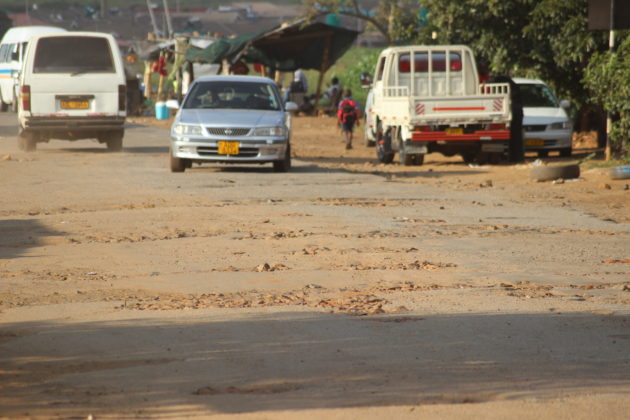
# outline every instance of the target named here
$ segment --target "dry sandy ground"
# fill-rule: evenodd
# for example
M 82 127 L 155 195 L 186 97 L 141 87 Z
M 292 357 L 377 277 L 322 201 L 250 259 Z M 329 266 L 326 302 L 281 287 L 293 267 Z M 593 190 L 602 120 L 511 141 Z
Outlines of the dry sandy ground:
M 580 180 L 562 183 L 537 183 L 527 179 L 531 163 L 470 168 L 458 159 L 429 155 L 424 166 L 379 165 L 358 136 L 353 150 L 345 151 L 333 119 L 303 117 L 294 119 L 294 171 L 276 175 L 267 167 L 200 166 L 179 175 L 166 170 L 167 124 L 147 118 L 130 120 L 123 154 L 109 154 L 92 142 L 51 142 L 30 155 L 16 150 L 14 121 L 3 114 L 0 118 L 0 355 L 0 418 L 91 418 L 399 419 L 624 419 L 630 409 L 630 194 L 624 181 L 609 180 L 605 170 L 585 170 Z

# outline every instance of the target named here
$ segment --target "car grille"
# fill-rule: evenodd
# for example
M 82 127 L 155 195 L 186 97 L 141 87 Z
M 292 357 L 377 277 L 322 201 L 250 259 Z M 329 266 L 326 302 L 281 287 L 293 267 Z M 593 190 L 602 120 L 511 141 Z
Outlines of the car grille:
M 527 132 L 540 132 L 545 131 L 547 126 L 545 125 L 524 125 L 524 130 Z
M 231 137 L 238 136 L 245 136 L 250 132 L 251 128 L 241 128 L 219 127 L 206 127 L 206 129 L 210 135 Z
M 239 147 L 239 155 L 229 155 L 231 157 L 257 157 L 259 153 L 259 149 L 256 147 Z M 197 153 L 201 156 L 223 156 L 227 157 L 228 155 L 220 155 L 218 152 L 218 147 L 214 146 L 208 146 L 206 147 L 197 147 Z

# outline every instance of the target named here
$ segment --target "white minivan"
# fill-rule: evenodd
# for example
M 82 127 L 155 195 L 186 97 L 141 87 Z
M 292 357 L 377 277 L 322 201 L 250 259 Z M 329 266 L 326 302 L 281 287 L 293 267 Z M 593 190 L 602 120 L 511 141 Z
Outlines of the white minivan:
M 0 42 L 0 111 L 6 111 L 10 108 L 15 112 L 17 109 L 17 95 L 18 77 L 21 67 L 27 43 L 31 37 L 41 34 L 66 32 L 66 29 L 50 26 L 22 26 L 8 29 Z
M 18 116 L 20 127 L 17 146 L 27 151 L 35 150 L 37 142 L 47 142 L 51 139 L 75 140 L 92 138 L 106 144 L 110 151 L 121 151 L 126 115 L 126 77 L 120 51 L 112 34 L 96 32 L 66 32 L 55 34 L 38 35 L 32 38 L 28 44 L 19 81 L 19 97 Z

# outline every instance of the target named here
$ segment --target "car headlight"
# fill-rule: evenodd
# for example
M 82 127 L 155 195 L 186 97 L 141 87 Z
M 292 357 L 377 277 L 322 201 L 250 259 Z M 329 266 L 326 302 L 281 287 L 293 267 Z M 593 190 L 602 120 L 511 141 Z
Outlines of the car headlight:
M 202 133 L 201 126 L 196 125 L 180 124 L 176 124 L 173 128 L 173 130 L 176 134 L 181 135 L 201 135 Z
M 274 127 L 259 127 L 255 129 L 253 134 L 254 136 L 275 137 L 281 137 L 285 136 L 286 131 L 285 127 L 281 126 L 276 126 Z
M 569 129 L 571 128 L 571 124 L 570 121 L 563 121 L 565 122 L 560 122 L 552 123 L 550 127 L 553 130 L 565 129 Z

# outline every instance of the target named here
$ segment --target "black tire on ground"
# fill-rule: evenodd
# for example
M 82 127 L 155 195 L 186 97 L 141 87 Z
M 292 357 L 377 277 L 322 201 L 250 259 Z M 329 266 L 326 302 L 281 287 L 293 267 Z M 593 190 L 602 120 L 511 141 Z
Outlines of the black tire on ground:
M 287 172 L 290 170 L 291 166 L 291 151 L 290 144 L 288 144 L 286 150 L 284 158 L 283 160 L 273 162 L 273 171 L 276 172 Z
M 169 153 L 170 161 L 170 170 L 175 173 L 184 172 L 187 166 L 187 164 L 186 159 L 184 159 L 178 158 L 173 156 L 171 151 L 171 153 Z
M 388 164 L 392 163 L 395 154 L 391 146 L 391 129 L 386 132 L 388 133 L 382 133 L 382 130 L 378 129 L 378 135 L 376 144 L 377 160 L 381 163 Z
M 562 157 L 571 157 L 572 153 L 572 147 L 567 147 L 569 148 L 564 148 L 559 150 L 559 156 Z
M 549 181 L 559 179 L 572 179 L 580 177 L 580 167 L 576 164 L 571 164 L 569 165 L 538 166 L 532 168 L 530 172 L 530 178 L 536 181 L 542 182 L 543 181 Z
M 8 110 L 9 106 L 8 104 L 3 102 L 1 98 L 0 99 L 0 112 L 6 112 Z
M 537 152 L 537 156 L 540 158 L 543 158 L 548 156 L 549 153 L 548 150 L 540 150 Z
M 118 130 L 108 133 L 106 138 L 106 142 L 108 151 L 113 152 L 118 152 L 122 151 L 123 145 L 124 130 Z
M 610 170 L 609 175 L 611 179 L 630 179 L 630 165 L 626 165 L 622 166 L 618 166 L 610 168 Z

